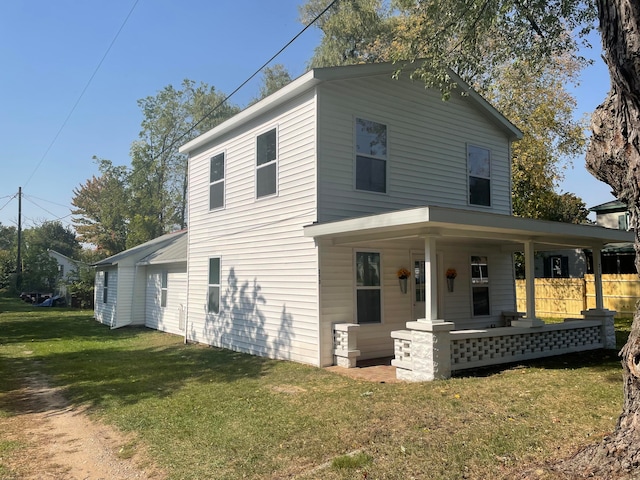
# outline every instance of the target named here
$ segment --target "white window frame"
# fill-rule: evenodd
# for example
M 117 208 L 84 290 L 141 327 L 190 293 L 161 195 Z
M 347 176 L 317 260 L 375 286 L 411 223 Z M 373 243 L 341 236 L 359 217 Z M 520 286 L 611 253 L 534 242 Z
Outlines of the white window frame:
M 254 177 L 255 191 L 255 200 L 273 197 L 278 195 L 279 191 L 279 127 L 276 125 L 265 130 L 255 136 L 254 146 L 255 150 L 255 173 Z M 259 165 L 258 162 L 258 144 L 259 138 L 272 132 L 273 130 L 275 133 L 275 158 Z M 274 165 L 275 171 L 275 191 L 263 195 L 259 195 L 258 188 L 258 175 L 260 170 L 265 169 Z
M 486 208 L 491 208 L 492 204 L 492 179 L 491 177 L 493 168 L 492 163 L 492 154 L 491 149 L 474 144 L 467 143 L 466 147 L 467 171 L 467 181 L 468 203 L 471 206 Z M 488 169 L 489 171 L 487 175 L 476 174 L 472 174 L 471 169 L 471 151 L 474 149 L 481 150 L 487 152 L 488 160 Z M 488 181 L 488 194 L 489 202 L 488 204 L 480 203 L 473 203 L 471 193 L 471 178 L 479 179 Z
M 354 323 L 362 325 L 379 325 L 384 323 L 384 312 L 383 265 L 383 255 L 379 250 L 359 249 L 354 249 L 353 252 L 354 278 Z M 358 291 L 372 291 L 374 290 L 379 291 L 380 300 L 379 307 L 380 311 L 379 312 L 380 321 L 366 322 L 358 322 Z M 376 254 L 379 258 L 378 285 L 359 285 L 358 279 L 359 275 L 358 268 L 358 254 Z
M 212 211 L 217 210 L 224 209 L 226 204 L 226 151 L 223 151 L 211 156 L 209 160 L 209 210 Z M 222 155 L 222 178 L 217 179 L 212 181 L 211 177 L 212 173 L 212 164 L 214 160 Z M 212 208 L 212 199 L 211 190 L 215 185 L 219 185 L 222 184 L 222 205 L 214 206 Z
M 207 314 L 220 314 L 221 290 L 222 268 L 222 258 L 219 256 L 213 256 L 208 258 L 208 262 L 207 266 L 208 270 L 207 281 L 208 281 L 207 288 Z M 218 283 L 211 283 L 211 261 L 218 259 Z M 215 309 L 211 309 L 212 305 L 211 300 L 212 289 L 214 289 L 217 288 L 217 312 Z
M 168 294 L 168 270 L 162 270 L 160 276 L 161 283 L 160 296 L 160 305 L 163 309 L 167 306 Z
M 104 304 L 108 303 L 108 291 L 109 285 L 108 287 L 109 279 L 109 273 L 108 271 L 104 271 L 103 280 L 103 302 Z
M 355 191 L 384 195 L 388 194 L 389 176 L 389 128 L 388 124 L 376 120 L 372 120 L 363 116 L 355 116 L 353 119 L 353 148 L 354 152 L 353 177 L 353 186 Z M 381 125 L 385 127 L 385 156 L 372 154 L 371 152 L 359 151 L 358 144 L 358 128 L 357 130 L 358 121 L 370 122 Z M 358 188 L 358 170 L 357 166 L 359 157 L 372 160 L 373 161 L 384 161 L 384 174 L 385 178 L 384 191 L 380 191 L 362 188 Z

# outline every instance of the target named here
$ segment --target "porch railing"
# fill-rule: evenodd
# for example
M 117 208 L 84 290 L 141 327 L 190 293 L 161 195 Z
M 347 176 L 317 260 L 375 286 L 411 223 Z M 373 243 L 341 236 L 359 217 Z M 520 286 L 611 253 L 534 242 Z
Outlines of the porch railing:
M 357 357 L 360 356 L 360 352 L 357 348 L 357 333 L 359 328 L 359 324 L 345 323 L 338 323 L 333 325 L 334 364 L 340 366 L 347 368 L 354 368 L 356 365 Z
M 452 371 L 489 366 L 569 353 L 604 348 L 615 348 L 615 333 L 613 327 L 614 311 L 583 311 L 584 319 L 567 319 L 564 323 L 548 324 L 533 328 L 509 327 L 480 330 L 453 330 L 453 324 L 449 322 L 410 322 L 412 329 L 392 332 L 395 358 L 391 361 L 396 368 L 396 378 L 412 381 L 425 381 L 449 377 Z

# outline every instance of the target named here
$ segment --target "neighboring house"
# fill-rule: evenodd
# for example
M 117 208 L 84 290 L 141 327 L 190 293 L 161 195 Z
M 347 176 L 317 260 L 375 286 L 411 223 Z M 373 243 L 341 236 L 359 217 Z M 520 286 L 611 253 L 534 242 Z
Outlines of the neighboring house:
M 593 273 L 593 255 L 591 249 L 579 250 L 560 250 L 540 253 L 536 258 L 536 278 L 581 278 L 588 273 Z M 613 243 L 601 249 L 601 266 L 603 274 L 623 274 L 636 273 L 635 264 L 635 252 L 633 242 L 626 242 L 622 243 Z M 629 231 L 629 213 L 626 205 L 618 200 L 614 200 L 591 208 L 590 211 L 596 213 L 596 225 L 606 228 Z
M 176 334 L 184 334 L 184 311 L 186 300 L 186 284 L 187 270 L 186 263 L 187 231 L 181 231 L 165 235 L 95 263 L 96 271 L 94 313 L 96 320 L 113 328 L 129 325 L 142 325 Z
M 626 242 L 624 243 L 616 243 L 609 245 L 602 250 L 602 272 L 605 274 L 636 274 L 635 261 L 635 252 L 633 242 Z M 590 210 L 596 213 L 596 224 L 602 227 L 627 231 L 629 230 L 629 212 L 625 203 L 615 200 L 591 208 Z
M 535 274 L 536 278 L 582 278 L 588 271 L 591 253 L 582 249 L 573 249 L 571 250 L 562 250 L 542 252 L 536 256 L 535 265 Z
M 535 314 L 535 301 L 527 302 L 526 318 L 517 320 L 513 252 L 525 252 L 526 272 L 534 272 L 534 252 L 571 248 L 600 248 L 603 244 L 630 240 L 630 233 L 597 227 L 518 218 L 511 216 L 511 142 L 522 137 L 519 130 L 460 79 L 449 101 L 442 101 L 441 93 L 409 79 L 406 73 L 393 80 L 394 64 L 370 64 L 312 70 L 275 93 L 181 147 L 189 156 L 188 234 L 184 234 L 186 262 L 176 256 L 168 260 L 182 280 L 178 287 L 186 297 L 185 338 L 189 340 L 253 354 L 323 366 L 354 363 L 355 356 L 364 359 L 395 355 L 400 378 L 431 379 L 435 374 L 416 374 L 410 366 L 418 352 L 432 351 L 430 366 L 456 362 L 475 367 L 486 353 L 469 353 L 470 361 L 458 358 L 473 348 L 462 345 L 461 328 L 478 337 L 507 331 L 522 343 L 541 324 Z M 131 323 L 156 325 L 159 280 L 151 275 L 161 269 L 149 255 L 165 246 L 166 236 L 98 263 L 96 283 L 96 319 L 115 327 Z M 409 346 L 436 331 L 446 334 L 455 327 L 457 342 L 449 350 L 449 344 L 430 340 L 431 348 Z M 588 348 L 601 348 L 601 322 L 556 327 L 560 329 L 587 328 L 591 334 Z M 564 352 L 575 344 L 565 339 L 537 352 Z M 534 275 L 527 275 L 527 298 L 535 299 Z M 602 294 L 596 290 L 598 312 L 602 312 Z M 174 292 L 172 278 L 168 279 L 169 299 Z M 399 279 L 398 272 L 409 271 L 409 279 Z M 526 353 L 525 357 L 507 356 L 514 360 L 539 355 Z
M 55 294 L 64 297 L 67 304 L 72 304 L 72 299 L 68 294 L 67 287 L 69 284 L 79 278 L 79 272 L 81 267 L 87 265 L 82 262 L 71 258 L 54 250 L 48 249 L 47 251 L 48 255 L 56 261 L 58 266 L 59 280 L 57 285 Z

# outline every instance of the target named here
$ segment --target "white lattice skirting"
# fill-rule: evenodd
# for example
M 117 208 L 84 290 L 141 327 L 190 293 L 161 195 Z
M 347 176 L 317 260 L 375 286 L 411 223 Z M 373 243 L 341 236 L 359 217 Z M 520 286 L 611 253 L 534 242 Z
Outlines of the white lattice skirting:
M 541 330 L 523 329 L 518 333 L 509 328 L 484 331 L 451 331 L 451 370 L 457 370 L 538 358 L 586 350 L 603 348 L 602 333 L 602 326 L 601 322 L 581 321 L 570 324 L 546 325 Z

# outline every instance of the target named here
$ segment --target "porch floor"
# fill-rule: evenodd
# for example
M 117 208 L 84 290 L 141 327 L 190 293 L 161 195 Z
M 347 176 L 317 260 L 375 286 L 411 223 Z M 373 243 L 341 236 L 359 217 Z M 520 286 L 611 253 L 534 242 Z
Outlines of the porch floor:
M 338 366 L 334 366 L 326 367 L 327 370 L 356 380 L 361 380 L 378 383 L 398 383 L 402 381 L 396 378 L 396 367 L 391 365 L 391 357 L 358 361 L 356 368 L 346 368 Z

